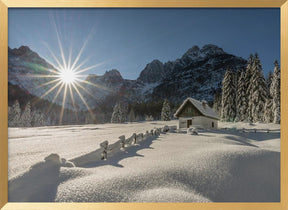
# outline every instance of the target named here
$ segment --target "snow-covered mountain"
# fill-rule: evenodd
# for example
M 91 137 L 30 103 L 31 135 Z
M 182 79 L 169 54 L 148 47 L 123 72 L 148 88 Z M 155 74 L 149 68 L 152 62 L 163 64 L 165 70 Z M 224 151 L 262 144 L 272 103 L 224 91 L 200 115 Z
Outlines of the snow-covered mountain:
M 162 64 L 160 61 L 155 60 L 148 64 L 142 72 L 137 80 L 139 81 L 143 81 L 146 86 L 151 83 L 156 84 L 150 94 L 145 96 L 151 100 L 154 100 L 158 98 L 167 98 L 174 101 L 181 101 L 188 97 L 192 97 L 200 100 L 204 99 L 212 102 L 214 97 L 214 92 L 221 84 L 225 72 L 228 66 L 237 69 L 241 69 L 246 65 L 246 61 L 242 58 L 224 52 L 222 48 L 211 44 L 209 45 L 205 45 L 201 50 L 197 45 L 191 48 L 179 59 Z
M 145 101 L 160 100 L 167 98 L 176 102 L 179 102 L 188 97 L 192 97 L 200 100 L 205 99 L 212 102 L 214 95 L 214 90 L 217 89 L 228 66 L 235 68 L 242 68 L 246 65 L 246 61 L 242 58 L 226 53 L 222 48 L 214 45 L 206 45 L 201 49 L 197 46 L 190 48 L 181 58 L 164 63 L 158 60 L 154 60 L 143 69 L 136 80 L 128 80 L 123 78 L 118 70 L 114 69 L 108 71 L 103 75 L 89 75 L 82 84 L 82 87 L 77 87 L 90 108 L 97 108 L 98 105 L 107 103 L 113 107 L 115 101 L 119 100 L 130 101 Z M 45 86 L 40 85 L 46 83 L 56 78 L 42 77 L 33 77 L 33 75 L 53 75 L 53 71 L 54 67 L 26 46 L 23 46 L 17 49 L 8 49 L 9 59 L 8 65 L 9 71 L 9 82 L 22 88 L 26 91 L 39 97 L 43 95 L 45 99 L 52 101 L 57 93 L 58 88 L 53 89 L 50 93 L 45 95 L 56 83 L 52 83 Z M 77 108 L 85 110 L 86 106 L 83 102 L 82 98 L 76 93 L 74 97 Z M 55 99 L 55 103 L 62 105 L 63 92 L 60 92 L 58 97 Z M 67 108 L 72 108 L 71 96 L 67 96 Z

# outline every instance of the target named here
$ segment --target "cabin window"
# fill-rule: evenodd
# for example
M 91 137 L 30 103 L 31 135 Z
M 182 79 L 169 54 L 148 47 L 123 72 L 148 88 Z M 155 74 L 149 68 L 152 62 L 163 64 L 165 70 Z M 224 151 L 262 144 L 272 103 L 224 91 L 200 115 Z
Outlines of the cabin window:
M 191 113 L 192 112 L 192 108 L 190 107 L 188 107 L 187 110 L 188 113 Z
M 214 128 L 214 122 L 212 122 L 212 128 Z

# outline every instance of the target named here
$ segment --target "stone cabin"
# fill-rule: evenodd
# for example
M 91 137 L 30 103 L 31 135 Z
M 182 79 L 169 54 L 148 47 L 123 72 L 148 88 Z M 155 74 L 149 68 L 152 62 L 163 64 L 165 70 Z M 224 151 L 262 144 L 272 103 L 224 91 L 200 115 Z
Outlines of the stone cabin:
M 211 108 L 209 106 L 205 100 L 201 101 L 201 102 L 192 98 L 187 98 L 178 109 L 174 115 L 175 117 L 179 119 L 178 128 L 179 129 L 192 127 L 208 129 L 216 129 L 218 128 L 218 124 L 219 118 L 216 112 Z

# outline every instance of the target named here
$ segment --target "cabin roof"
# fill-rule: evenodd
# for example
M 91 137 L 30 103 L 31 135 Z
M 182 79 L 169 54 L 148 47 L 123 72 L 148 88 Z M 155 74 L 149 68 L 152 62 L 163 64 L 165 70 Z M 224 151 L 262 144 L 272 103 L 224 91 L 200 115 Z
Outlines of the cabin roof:
M 174 115 L 177 119 L 180 113 L 184 108 L 187 103 L 190 102 L 205 116 L 211 118 L 219 120 L 219 117 L 215 111 L 212 108 L 211 109 L 207 103 L 205 108 L 204 109 L 202 102 L 199 101 L 190 97 L 183 102 Z

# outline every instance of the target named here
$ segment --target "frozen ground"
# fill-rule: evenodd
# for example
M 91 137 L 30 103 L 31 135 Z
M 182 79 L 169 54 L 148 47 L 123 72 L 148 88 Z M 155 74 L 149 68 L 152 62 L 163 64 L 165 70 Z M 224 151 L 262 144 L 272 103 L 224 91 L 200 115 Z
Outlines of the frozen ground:
M 279 202 L 280 198 L 280 126 L 272 124 L 220 123 L 218 130 L 201 130 L 198 136 L 181 133 L 173 133 L 161 134 L 157 139 L 144 141 L 127 149 L 112 158 L 82 167 L 71 168 L 48 166 L 43 162 L 44 158 L 53 152 L 68 160 L 90 152 L 99 148 L 99 143 L 107 140 L 111 143 L 116 141 L 121 134 L 129 137 L 134 133 L 138 133 L 158 127 L 162 127 L 165 123 L 157 121 L 143 123 L 94 125 L 29 128 L 9 128 L 9 201 L 48 201 L 71 202 L 222 202 L 229 201 L 250 202 Z M 176 125 L 178 121 L 170 121 L 167 125 Z

